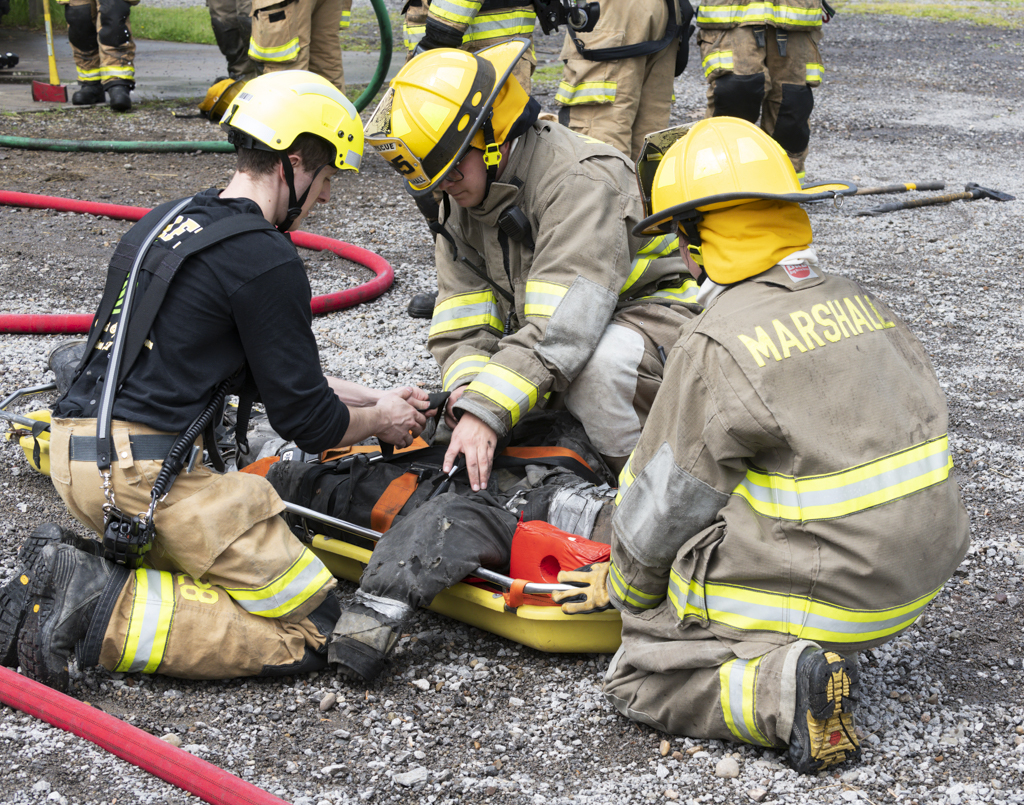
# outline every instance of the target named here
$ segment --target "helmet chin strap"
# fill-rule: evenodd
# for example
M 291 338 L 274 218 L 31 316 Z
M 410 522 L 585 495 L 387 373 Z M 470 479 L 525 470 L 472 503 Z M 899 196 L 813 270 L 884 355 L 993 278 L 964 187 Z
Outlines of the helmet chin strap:
M 300 215 L 310 190 L 318 175 L 327 165 L 321 165 L 311 175 L 310 182 L 302 196 L 297 199 L 294 181 L 294 172 L 288 154 L 282 154 L 281 158 L 284 172 L 289 192 L 289 204 L 285 219 L 275 226 L 280 232 L 287 233 L 294 222 Z

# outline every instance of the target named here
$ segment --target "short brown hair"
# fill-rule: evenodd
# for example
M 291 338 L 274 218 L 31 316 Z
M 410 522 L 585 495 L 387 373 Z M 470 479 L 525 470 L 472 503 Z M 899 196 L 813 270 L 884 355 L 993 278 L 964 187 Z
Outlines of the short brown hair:
M 335 148 L 321 137 L 308 133 L 302 133 L 296 137 L 291 148 L 287 150 L 288 155 L 295 154 L 299 157 L 304 170 L 313 172 L 325 165 L 333 164 L 336 154 Z M 237 150 L 236 169 L 255 177 L 268 175 L 275 170 L 281 159 L 281 152 L 240 147 Z

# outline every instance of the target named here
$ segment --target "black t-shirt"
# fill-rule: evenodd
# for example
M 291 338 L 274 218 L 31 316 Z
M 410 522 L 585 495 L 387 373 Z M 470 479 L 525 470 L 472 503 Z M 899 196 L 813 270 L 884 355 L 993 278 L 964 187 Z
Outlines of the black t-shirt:
M 142 423 L 163 431 L 179 432 L 192 423 L 211 398 L 215 388 L 247 363 L 273 429 L 306 452 L 319 452 L 339 444 L 349 424 L 348 410 L 329 387 L 320 367 L 319 353 L 311 327 L 311 291 L 302 262 L 289 239 L 274 230 L 242 233 L 184 260 L 170 284 L 146 344 L 114 399 L 114 419 Z M 198 194 L 166 231 L 172 236 L 162 244 L 170 248 L 215 221 L 238 213 L 262 213 L 251 199 L 220 199 L 216 188 Z M 54 408 L 54 416 L 69 418 L 97 417 L 99 394 L 94 371 L 83 373 Z M 100 339 L 97 350 L 109 345 L 109 340 Z

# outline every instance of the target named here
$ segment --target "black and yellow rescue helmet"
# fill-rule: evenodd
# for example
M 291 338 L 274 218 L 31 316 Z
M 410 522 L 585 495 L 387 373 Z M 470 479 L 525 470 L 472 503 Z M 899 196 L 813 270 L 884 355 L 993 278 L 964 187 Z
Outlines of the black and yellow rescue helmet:
M 515 38 L 473 53 L 451 48 L 437 48 L 422 53 L 405 64 L 393 80 L 386 94 L 371 116 L 366 128 L 367 141 L 406 181 L 410 192 L 415 196 L 427 194 L 461 160 L 471 146 L 483 150 L 485 163 L 492 172 L 501 160 L 497 147 L 524 132 L 537 118 L 539 106 L 511 75 L 516 63 L 530 47 L 529 39 Z

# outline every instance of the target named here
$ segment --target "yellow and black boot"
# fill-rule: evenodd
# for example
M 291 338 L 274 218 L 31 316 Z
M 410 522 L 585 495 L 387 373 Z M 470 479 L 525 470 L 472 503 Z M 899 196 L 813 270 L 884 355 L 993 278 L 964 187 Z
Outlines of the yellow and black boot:
M 796 675 L 797 689 L 795 714 L 788 752 L 791 766 L 799 773 L 810 774 L 858 757 L 860 752 L 859 739 L 856 732 L 854 713 L 859 693 L 859 672 L 855 660 L 845 658 L 838 653 L 819 649 L 809 649 L 804 651 L 799 660 Z

